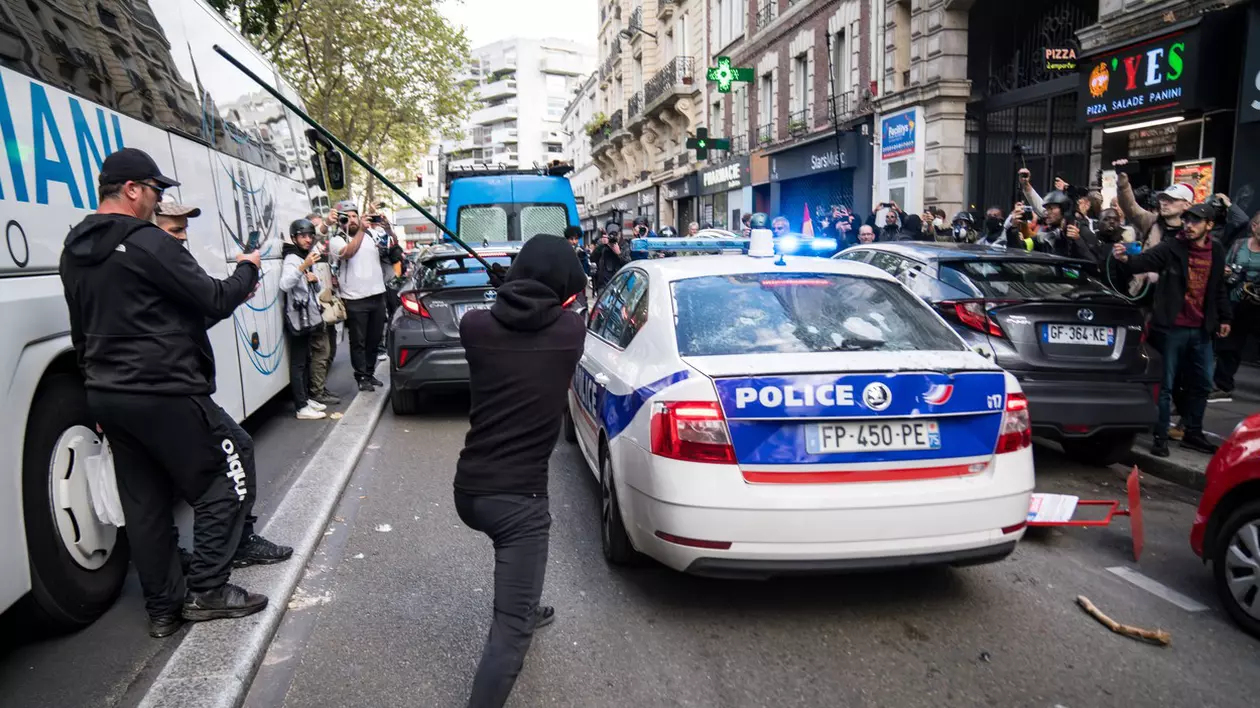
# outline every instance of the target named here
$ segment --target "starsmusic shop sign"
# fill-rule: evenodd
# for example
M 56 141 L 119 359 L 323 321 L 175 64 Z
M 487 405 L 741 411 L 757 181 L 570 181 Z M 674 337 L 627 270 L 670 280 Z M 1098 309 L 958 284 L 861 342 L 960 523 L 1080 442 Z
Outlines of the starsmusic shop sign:
M 1193 93 L 1199 56 L 1198 31 L 1183 30 L 1158 37 L 1145 42 L 1081 61 L 1081 103 L 1084 107 L 1085 123 L 1097 123 L 1115 120 L 1125 120 L 1156 113 L 1173 112 L 1193 107 Z

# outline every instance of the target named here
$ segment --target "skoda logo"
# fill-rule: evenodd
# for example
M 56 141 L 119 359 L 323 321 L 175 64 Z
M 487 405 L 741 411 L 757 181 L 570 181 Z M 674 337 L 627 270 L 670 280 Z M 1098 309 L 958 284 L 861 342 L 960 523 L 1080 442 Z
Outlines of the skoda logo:
M 891 391 L 886 385 L 880 382 L 874 382 L 867 385 L 863 391 L 862 398 L 864 405 L 868 408 L 874 411 L 882 411 L 888 408 L 891 404 Z
M 486 301 L 495 301 L 497 297 L 497 291 L 493 290 L 484 291 L 483 296 Z
M 1093 320 L 1095 316 L 1094 312 L 1090 309 L 1086 308 L 1081 308 L 1083 309 L 1078 310 L 1077 315 L 1080 320 L 1087 322 L 1089 322 Z

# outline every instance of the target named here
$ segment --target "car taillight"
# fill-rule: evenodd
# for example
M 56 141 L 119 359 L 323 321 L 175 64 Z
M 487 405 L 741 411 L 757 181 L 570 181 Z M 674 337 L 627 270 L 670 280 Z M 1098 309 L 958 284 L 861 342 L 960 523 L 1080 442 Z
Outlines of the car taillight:
M 1031 446 L 1031 425 L 1026 395 L 1018 393 L 1012 393 L 1007 396 L 1006 407 L 1002 420 L 1000 435 L 996 447 L 995 454 L 1000 454 L 1014 452 Z
M 431 315 L 423 303 L 414 292 L 405 292 L 400 295 L 400 301 L 403 308 L 408 313 L 424 318 L 431 319 Z
M 711 463 L 735 463 L 735 456 L 722 412 L 716 402 L 675 402 L 658 402 L 653 404 L 651 424 L 651 450 L 654 455 L 685 461 Z
M 951 315 L 964 325 L 981 332 L 1000 337 L 1005 335 L 996 322 L 985 312 L 984 301 L 944 301 L 937 304 L 946 315 Z

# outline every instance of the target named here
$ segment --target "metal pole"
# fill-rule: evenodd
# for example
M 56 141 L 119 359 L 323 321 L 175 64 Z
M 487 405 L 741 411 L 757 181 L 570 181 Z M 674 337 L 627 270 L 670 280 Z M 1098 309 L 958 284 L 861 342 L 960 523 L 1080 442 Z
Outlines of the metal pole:
M 841 136 L 836 105 L 837 98 L 835 88 L 835 72 L 833 64 L 833 54 L 832 35 L 828 31 L 826 38 L 829 71 L 830 99 L 837 163 L 836 167 L 837 175 L 837 183 L 839 183 L 841 154 Z
M 492 270 L 490 263 L 464 242 L 454 233 L 379 171 L 301 109 L 216 43 L 214 50 L 306 122 L 326 138 L 343 153 L 349 156 L 383 184 L 388 187 L 408 204 L 427 218 L 442 232 L 476 259 L 486 270 L 490 278 L 500 280 L 496 271 Z

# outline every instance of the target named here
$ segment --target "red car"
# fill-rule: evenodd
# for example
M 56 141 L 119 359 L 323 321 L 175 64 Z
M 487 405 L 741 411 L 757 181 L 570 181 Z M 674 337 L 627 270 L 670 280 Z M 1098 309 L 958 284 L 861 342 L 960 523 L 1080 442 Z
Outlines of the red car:
M 1260 415 L 1253 415 L 1238 425 L 1209 463 L 1206 473 L 1206 485 L 1191 533 L 1191 547 L 1200 557 L 1212 563 L 1215 584 L 1222 603 L 1232 618 L 1248 633 L 1260 637 Z

